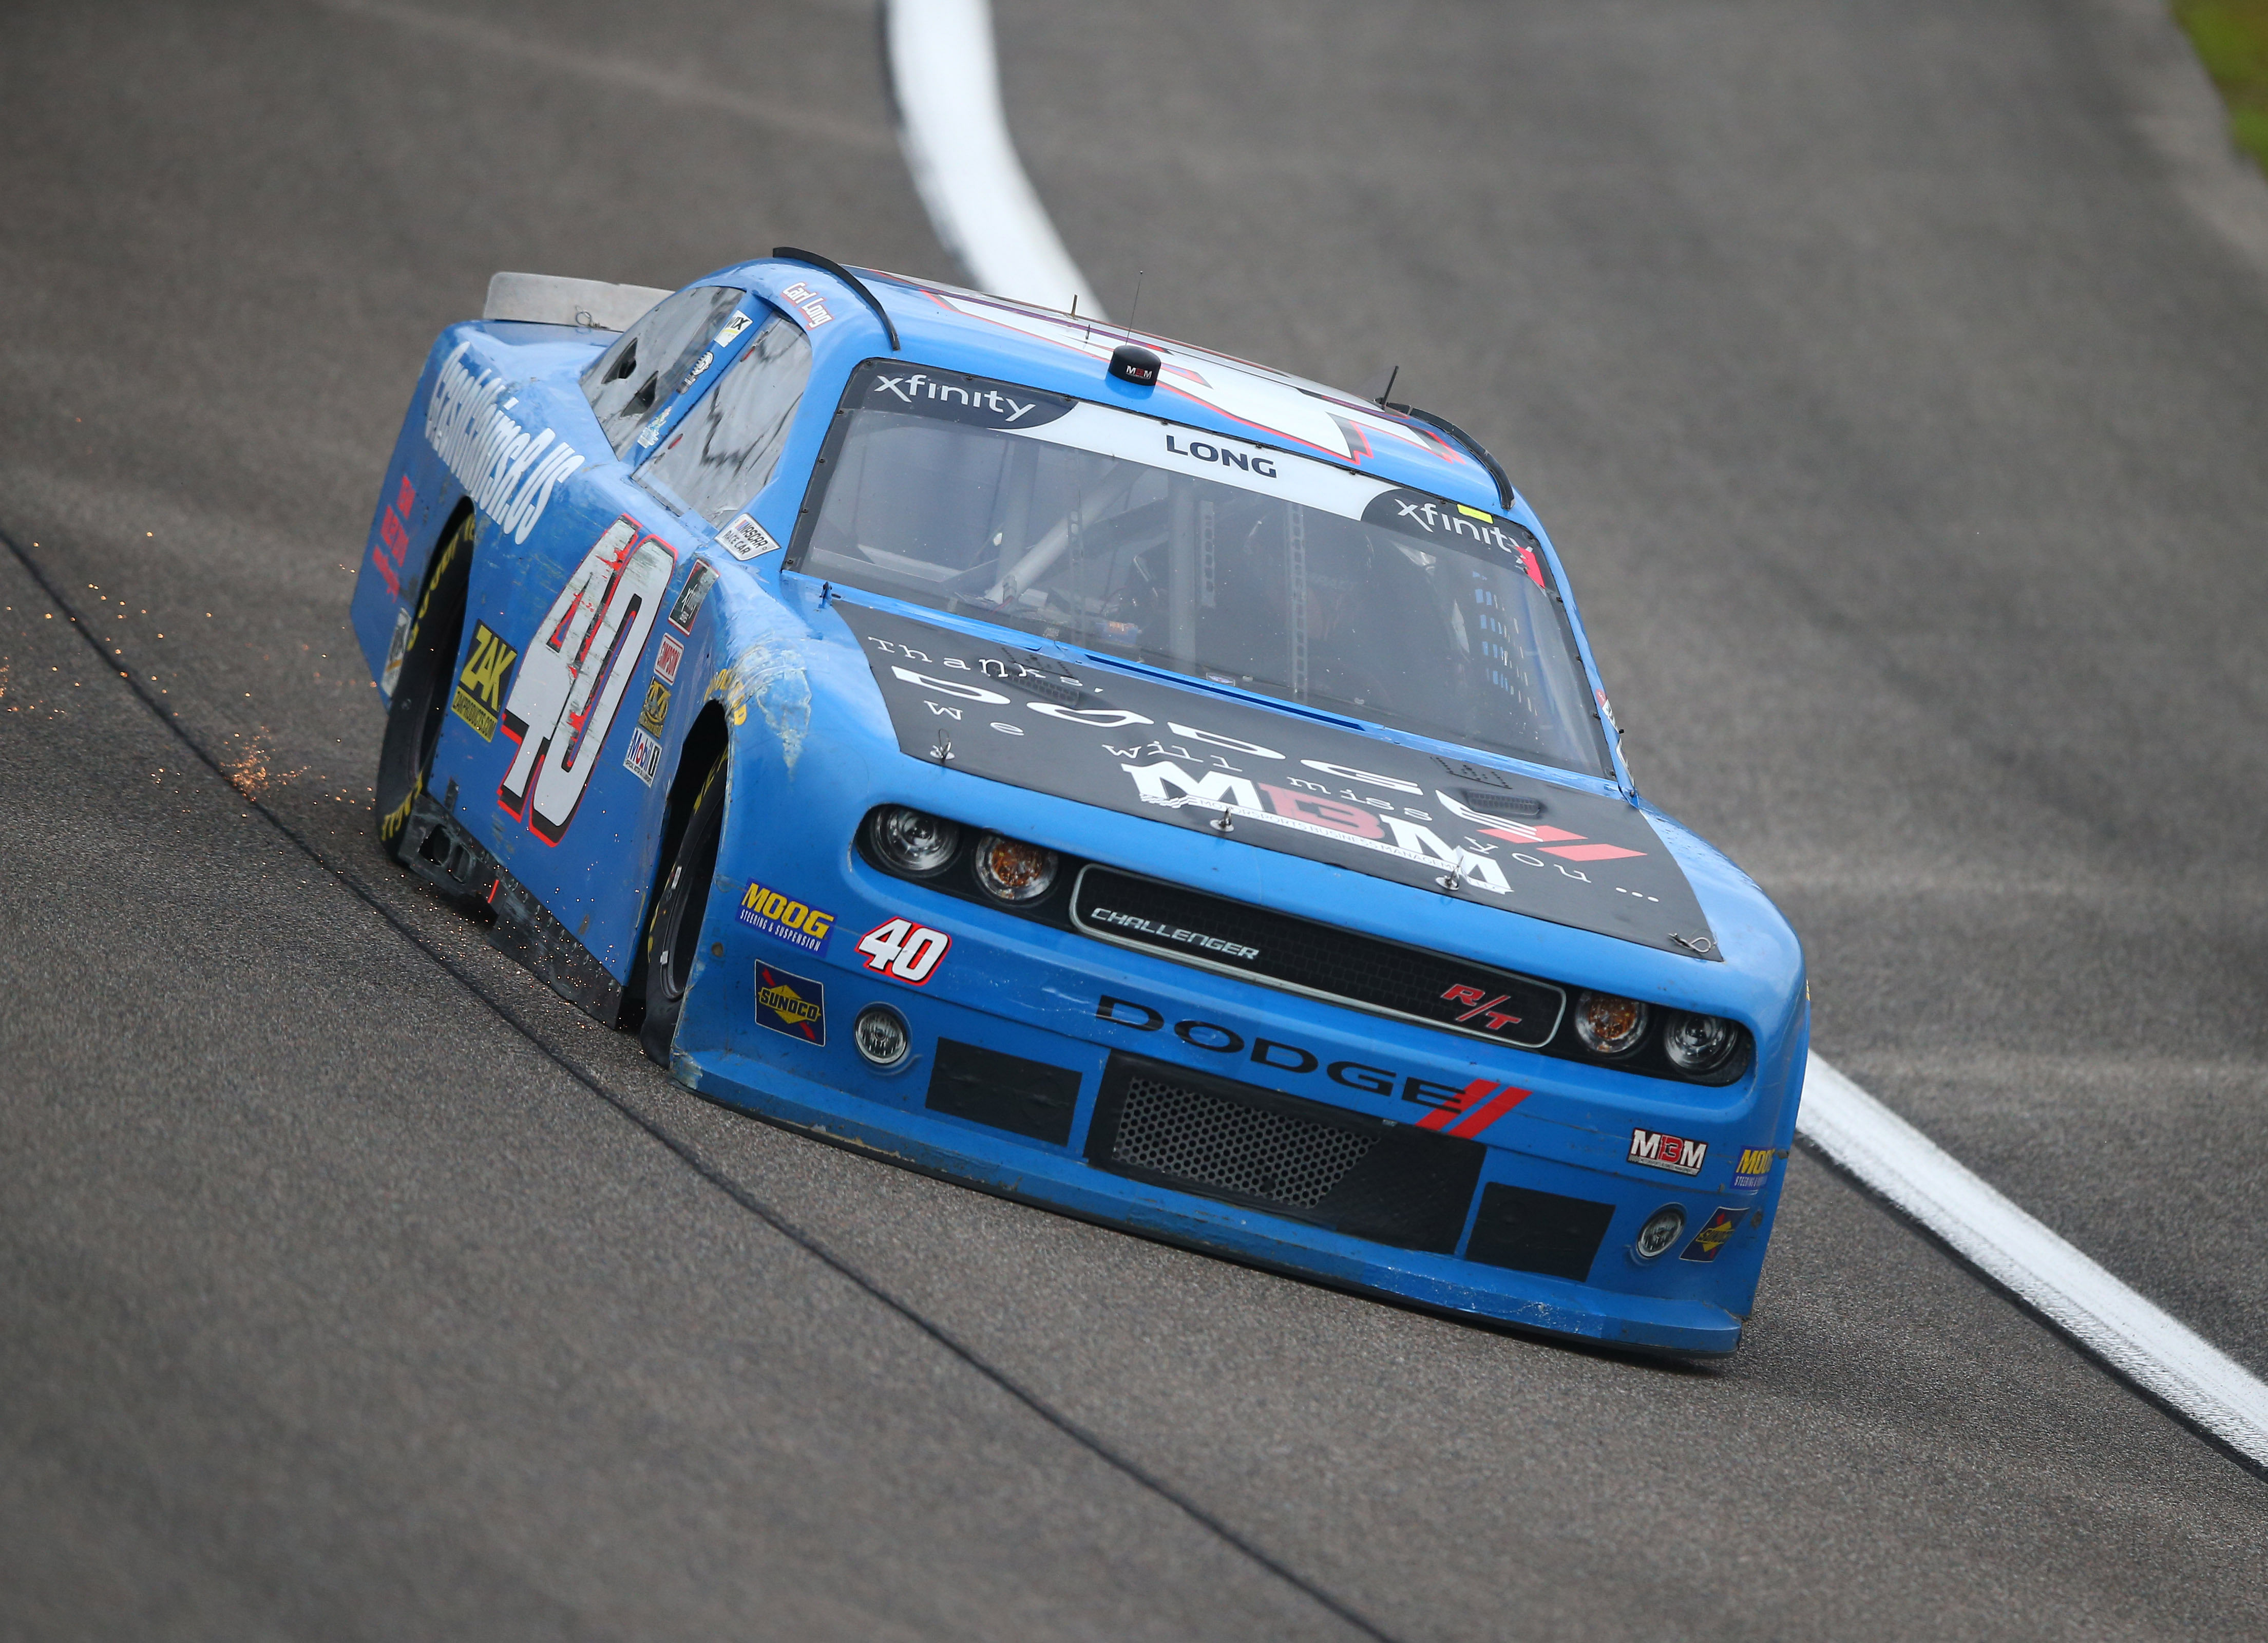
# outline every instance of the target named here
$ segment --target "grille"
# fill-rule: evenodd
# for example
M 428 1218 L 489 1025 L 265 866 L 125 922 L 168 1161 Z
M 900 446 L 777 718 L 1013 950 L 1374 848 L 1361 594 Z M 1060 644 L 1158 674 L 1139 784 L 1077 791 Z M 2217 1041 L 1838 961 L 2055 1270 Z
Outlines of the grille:
M 1486 1149 L 1479 1143 L 1117 1050 L 1106 1063 L 1085 1148 L 1088 1162 L 1101 1168 L 1396 1247 L 1451 1255 L 1462 1236 Z
M 1565 991 L 1551 984 L 1090 865 L 1080 873 L 1073 899 L 1073 922 L 1087 933 L 1277 984 L 1526 1048 L 1542 1047 L 1553 1038 L 1565 1007 Z
M 1300 1209 L 1313 1209 L 1371 1152 L 1375 1137 L 1239 1104 L 1159 1078 L 1138 1076 L 1129 1080 L 1111 1155 L 1113 1163 L 1220 1190 Z

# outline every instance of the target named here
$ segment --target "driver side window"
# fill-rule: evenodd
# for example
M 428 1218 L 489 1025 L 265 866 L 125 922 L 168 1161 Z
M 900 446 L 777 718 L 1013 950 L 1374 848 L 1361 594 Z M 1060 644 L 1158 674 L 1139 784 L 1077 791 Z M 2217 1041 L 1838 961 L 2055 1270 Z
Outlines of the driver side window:
M 616 457 L 625 455 L 650 414 L 667 404 L 696 357 L 744 294 L 737 289 L 705 286 L 688 288 L 662 300 L 621 335 L 582 377 L 582 386 Z

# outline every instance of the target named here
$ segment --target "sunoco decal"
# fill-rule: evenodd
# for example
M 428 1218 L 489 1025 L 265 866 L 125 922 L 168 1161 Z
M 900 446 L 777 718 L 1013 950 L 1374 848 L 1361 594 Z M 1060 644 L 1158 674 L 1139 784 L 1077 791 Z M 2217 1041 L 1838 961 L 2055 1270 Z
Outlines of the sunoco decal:
M 1006 784 L 1206 831 L 1227 843 L 1274 850 L 1690 956 L 1719 958 L 1693 891 L 1643 813 L 1624 802 L 1492 768 L 1440 761 L 1394 743 L 1109 668 L 1079 664 L 838 600 L 835 607 L 859 639 L 904 754 Z M 1485 769 L 1490 793 L 1479 796 L 1460 787 L 1455 770 Z M 1499 814 L 1504 796 L 1523 801 L 1524 819 Z
M 444 362 L 429 402 L 424 431 L 427 440 L 478 509 L 496 520 L 517 542 L 524 543 L 544 512 L 554 488 L 586 462 L 549 427 L 531 434 L 507 413 L 519 402 L 505 394 L 510 385 L 498 372 L 484 368 L 477 376 L 462 362 L 470 341 L 460 343 Z

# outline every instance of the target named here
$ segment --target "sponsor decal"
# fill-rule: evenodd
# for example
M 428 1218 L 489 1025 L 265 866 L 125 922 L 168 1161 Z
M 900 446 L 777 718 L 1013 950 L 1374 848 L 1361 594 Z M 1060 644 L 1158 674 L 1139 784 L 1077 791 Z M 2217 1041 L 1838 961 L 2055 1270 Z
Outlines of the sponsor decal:
M 753 880 L 744 894 L 738 915 L 739 922 L 815 954 L 824 954 L 835 916 Z
M 1101 906 L 1082 910 L 1080 917 L 1088 922 L 1134 932 L 1158 940 L 1189 946 L 1229 957 L 1248 960 L 1259 958 L 1261 949 L 1198 932 L 1164 925 L 1138 916 Z
M 499 722 L 504 681 L 519 654 L 484 623 L 478 623 L 453 696 L 452 711 L 485 740 L 491 740 Z
M 718 354 L 747 328 L 750 321 L 747 314 L 736 311 L 691 367 L 677 387 L 674 394 L 682 395 L 708 371 Z
M 520 747 L 498 787 L 498 803 L 548 844 L 556 844 L 572 818 L 657 616 L 675 564 L 674 550 L 624 514 L 606 530 L 568 578 L 531 638 L 503 709 L 500 726 Z
M 1707 1143 L 1634 1127 L 1626 1161 L 1691 1176 L 1698 1173 L 1705 1159 L 1708 1149 Z
M 1179 687 L 954 631 L 843 599 L 836 603 L 861 640 L 902 751 L 928 763 L 948 741 L 955 770 L 1111 810 L 1211 831 L 1241 845 L 1278 851 L 1431 891 L 1440 891 L 1706 961 L 1722 961 L 1697 897 L 1643 812 L 1620 799 L 1464 760 L 1447 772 L 1435 757 L 1365 735 Z M 1451 777 L 1484 787 L 1490 809 L 1460 798 Z
M 1775 1154 L 1771 1148 L 1749 1148 L 1741 1151 L 1730 1189 L 1738 1191 L 1756 1190 L 1763 1185 L 1769 1174 Z
M 398 609 L 381 681 L 381 689 L 389 699 L 394 694 L 406 655 L 406 647 L 412 621 L 411 610 L 405 605 Z
M 624 765 L 644 783 L 651 787 L 658 771 L 662 748 L 659 740 L 641 728 L 633 727 L 624 758 Z
M 743 512 L 732 520 L 718 535 L 718 543 L 738 561 L 748 561 L 762 554 L 779 550 L 780 545 L 749 513 Z
M 665 631 L 658 645 L 653 672 L 655 677 L 666 684 L 674 685 L 684 651 L 683 643 L 676 635 Z
M 755 966 L 755 1017 L 758 1025 L 817 1046 L 825 1045 L 825 1015 L 823 984 L 759 961 Z
M 404 522 L 409 517 L 416 495 L 413 485 L 406 474 L 401 478 L 398 494 L 393 501 L 383 505 L 379 527 L 379 543 L 372 548 L 372 560 L 394 598 L 401 597 L 401 572 L 410 540 Z M 392 686 L 388 683 L 387 691 L 390 696 Z
M 689 635 L 691 626 L 718 575 L 714 567 L 706 560 L 696 560 L 680 594 L 670 610 L 668 619 L 673 625 Z
M 780 297 L 800 315 L 806 329 L 814 329 L 830 321 L 833 317 L 821 297 L 805 282 L 799 280 L 783 288 Z
M 1736 1229 L 1742 1212 L 1737 1207 L 1720 1206 L 1683 1249 L 1680 1259 L 1688 1262 L 1712 1262 Z
M 1398 490 L 1384 491 L 1366 506 L 1363 521 L 1435 539 L 1454 537 L 1493 549 L 1514 559 L 1536 586 L 1545 587 L 1539 542 L 1522 527 L 1466 505 L 1447 503 L 1418 490 Z
M 504 377 L 485 367 L 475 377 L 462 357 L 472 343 L 460 343 L 443 363 L 428 404 L 424 430 L 427 441 L 478 509 L 493 519 L 519 543 L 524 543 L 543 514 L 554 489 L 587 461 L 549 427 L 532 434 L 508 413 L 519 403 Z
M 1057 421 L 1073 411 L 1073 402 L 1065 397 L 956 373 L 940 377 L 926 372 L 873 368 L 859 387 L 859 399 L 865 408 L 887 410 L 909 408 L 926 416 L 1003 431 L 1020 431 Z
M 857 950 L 866 957 L 865 969 L 920 986 L 933 976 L 950 947 L 951 938 L 945 932 L 895 917 L 872 930 L 858 942 Z
M 1418 1126 L 1465 1138 L 1476 1138 L 1527 1099 L 1532 1092 L 1485 1078 L 1459 1087 L 1351 1059 L 1329 1062 L 1305 1046 L 1265 1036 L 1251 1036 L 1222 1024 L 1199 1020 L 1182 1020 L 1171 1024 L 1173 1035 L 1189 1047 L 1241 1059 L 1272 1072 L 1304 1077 L 1319 1074 L 1340 1087 L 1376 1097 L 1401 1100 L 1423 1109 Z M 1154 1006 L 1130 998 L 1106 994 L 1098 997 L 1095 1019 L 1144 1033 L 1167 1030 L 1167 1015 Z
M 639 715 L 638 725 L 650 733 L 659 734 L 666 723 L 671 696 L 670 688 L 657 679 L 650 682 L 646 696 Z

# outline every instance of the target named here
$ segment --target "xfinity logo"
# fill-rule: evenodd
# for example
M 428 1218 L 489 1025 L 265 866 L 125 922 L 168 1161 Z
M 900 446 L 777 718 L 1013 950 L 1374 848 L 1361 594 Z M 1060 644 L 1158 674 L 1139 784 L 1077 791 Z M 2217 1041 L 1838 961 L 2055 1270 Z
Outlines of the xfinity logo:
M 972 389 L 948 383 L 939 383 L 919 372 L 906 378 L 878 377 L 870 387 L 870 394 L 891 393 L 903 403 L 911 404 L 918 398 L 943 403 L 960 403 L 989 409 L 1012 424 L 1036 408 L 1038 402 L 1022 403 L 996 389 Z
M 1270 459 L 1256 453 L 1251 455 L 1198 440 L 1193 440 L 1186 446 L 1177 445 L 1172 433 L 1165 435 L 1166 448 L 1169 453 L 1203 461 L 1233 467 L 1271 478 L 1278 477 L 1276 466 Z
M 1430 535 L 1445 534 L 1462 535 L 1511 551 L 1521 552 L 1522 545 L 1502 530 L 1486 514 L 1460 506 L 1454 510 L 1428 500 L 1416 502 L 1398 497 L 1395 503 L 1396 521 L 1408 520 Z

